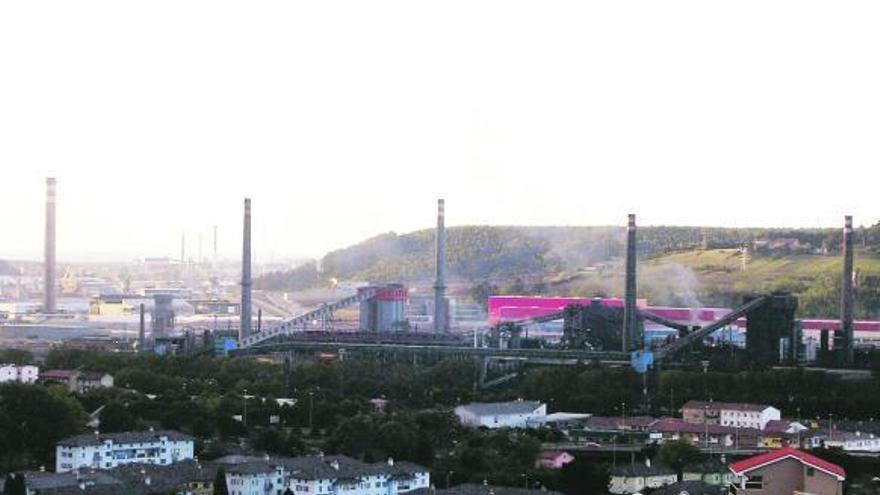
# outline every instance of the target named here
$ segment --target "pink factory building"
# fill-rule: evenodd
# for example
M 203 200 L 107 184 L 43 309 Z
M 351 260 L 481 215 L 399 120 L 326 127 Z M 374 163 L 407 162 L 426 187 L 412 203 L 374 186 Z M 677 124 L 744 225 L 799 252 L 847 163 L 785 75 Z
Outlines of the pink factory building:
M 587 298 L 565 297 L 523 296 L 490 296 L 488 303 L 489 322 L 492 326 L 499 323 L 531 319 L 561 312 L 566 306 L 575 304 L 586 305 L 594 304 L 594 300 L 607 307 L 623 307 L 623 298 Z M 655 306 L 648 306 L 646 299 L 637 299 L 638 310 L 657 315 L 681 324 L 692 326 L 703 326 L 714 322 L 730 312 L 731 308 L 686 308 Z M 805 337 L 818 339 L 822 330 L 834 331 L 840 329 L 841 324 L 840 320 L 828 319 L 801 319 Z M 859 320 L 854 322 L 855 340 L 864 342 L 880 340 L 880 321 Z M 744 331 L 746 326 L 746 318 L 741 318 L 735 322 L 736 329 Z M 646 322 L 646 327 L 660 326 L 650 322 Z

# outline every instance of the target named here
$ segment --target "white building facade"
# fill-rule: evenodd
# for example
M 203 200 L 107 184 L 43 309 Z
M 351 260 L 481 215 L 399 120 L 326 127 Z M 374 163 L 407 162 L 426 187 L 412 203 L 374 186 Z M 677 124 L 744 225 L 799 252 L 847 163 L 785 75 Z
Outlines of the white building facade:
M 688 401 L 682 408 L 682 416 L 685 421 L 693 423 L 700 423 L 717 424 L 728 427 L 739 428 L 752 428 L 764 431 L 770 421 L 779 421 L 781 417 L 781 411 L 774 407 L 760 404 L 693 401 Z
M 169 431 L 144 431 L 113 434 L 83 435 L 62 440 L 56 446 L 56 472 L 66 472 L 82 468 L 97 469 L 111 469 L 124 464 L 145 464 L 170 465 L 177 462 L 194 458 L 194 443 L 192 438 L 179 432 Z
M 410 463 L 396 463 L 390 459 L 387 463 L 368 464 L 344 456 L 310 457 L 269 459 L 238 464 L 226 468 L 227 487 L 230 495 L 281 495 L 289 488 L 295 495 L 396 495 L 430 487 L 430 473 L 426 468 Z
M 29 384 L 35 383 L 39 377 L 39 367 L 28 365 L 2 364 L 0 367 L 0 383 L 15 382 Z
M 781 411 L 775 407 L 767 406 L 759 406 L 755 405 L 750 407 L 725 407 L 723 405 L 720 409 L 720 425 L 741 428 L 752 428 L 760 430 L 764 430 L 768 422 L 773 421 L 777 421 L 781 419 Z
M 473 403 L 456 407 L 454 411 L 463 426 L 471 427 L 502 428 L 525 428 L 532 424 L 545 422 L 547 414 L 546 404 L 534 401 L 519 401 L 492 403 Z
M 827 448 L 839 448 L 846 452 L 866 452 L 875 453 L 880 452 L 880 437 L 868 433 L 835 431 L 821 438 L 820 447 L 822 443 Z

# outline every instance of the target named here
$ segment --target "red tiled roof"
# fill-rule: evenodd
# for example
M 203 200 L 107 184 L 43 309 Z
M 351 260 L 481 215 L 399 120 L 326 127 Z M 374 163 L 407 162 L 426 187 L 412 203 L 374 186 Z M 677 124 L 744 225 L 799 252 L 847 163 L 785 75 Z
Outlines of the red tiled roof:
M 77 375 L 79 372 L 72 370 L 49 370 L 41 373 L 40 376 L 44 378 L 54 378 L 67 379 Z
M 790 426 L 791 426 L 789 422 L 784 420 L 772 420 L 768 421 L 764 430 L 765 433 L 786 433 Z
M 657 421 L 651 425 L 650 430 L 659 432 L 688 433 L 704 434 L 707 430 L 711 434 L 733 434 L 744 435 L 750 433 L 755 433 L 758 431 L 750 428 L 737 428 L 717 424 L 707 423 L 696 423 L 688 422 L 678 418 L 664 418 Z
M 554 460 L 560 456 L 571 455 L 566 452 L 562 451 L 544 451 L 539 454 L 539 459 L 546 460 Z
M 793 458 L 804 464 L 836 476 L 842 481 L 846 475 L 844 468 L 802 451 L 790 447 L 786 447 L 777 450 L 756 456 L 734 463 L 729 466 L 730 470 L 735 474 L 739 474 L 789 458 Z

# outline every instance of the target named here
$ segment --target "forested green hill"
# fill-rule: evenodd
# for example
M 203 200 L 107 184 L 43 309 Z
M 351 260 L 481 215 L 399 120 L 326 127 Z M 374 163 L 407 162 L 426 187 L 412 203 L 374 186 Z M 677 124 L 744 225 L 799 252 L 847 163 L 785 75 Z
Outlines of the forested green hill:
M 802 316 L 826 316 L 836 311 L 839 287 L 839 248 L 841 237 L 840 229 L 743 229 L 658 226 L 639 228 L 640 295 L 655 304 L 686 305 L 736 305 L 747 292 L 787 290 L 801 297 Z M 450 279 L 474 288 L 473 294 L 481 301 L 489 293 L 549 293 L 563 295 L 619 295 L 622 291 L 621 259 L 625 249 L 625 229 L 618 227 L 539 227 L 469 226 L 448 228 L 448 254 Z M 378 282 L 430 282 L 434 275 L 434 233 L 432 229 L 403 234 L 387 233 L 327 254 L 320 260 L 290 271 L 269 273 L 256 280 L 257 288 L 273 290 L 295 290 L 328 284 L 330 279 Z M 880 317 L 880 273 L 880 225 L 856 230 L 857 265 L 865 282 L 857 301 L 858 317 Z M 754 240 L 797 240 L 798 247 L 754 251 Z M 742 272 L 740 246 L 750 246 L 748 268 Z
M 617 227 L 540 227 L 467 226 L 448 229 L 448 255 L 450 275 L 472 281 L 509 280 L 528 275 L 551 276 L 622 257 L 625 244 L 625 229 Z M 405 234 L 387 233 L 372 238 L 355 245 L 328 253 L 318 264 L 309 264 L 289 272 L 267 274 L 256 282 L 259 287 L 269 289 L 294 289 L 326 282 L 330 278 L 345 280 L 365 280 L 374 282 L 428 280 L 434 275 L 434 229 L 428 229 Z M 806 250 L 826 249 L 833 252 L 840 244 L 840 231 L 836 229 L 743 229 L 658 226 L 639 228 L 639 255 L 644 259 L 675 253 L 703 249 L 737 248 L 758 239 L 797 239 Z M 878 228 L 860 230 L 860 239 L 880 246 L 880 235 L 874 235 Z

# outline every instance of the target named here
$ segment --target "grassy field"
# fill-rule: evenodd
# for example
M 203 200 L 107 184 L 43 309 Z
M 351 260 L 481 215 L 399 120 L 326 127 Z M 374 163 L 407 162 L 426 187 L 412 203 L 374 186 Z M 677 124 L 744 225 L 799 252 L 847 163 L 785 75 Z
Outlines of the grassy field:
M 639 296 L 648 299 L 651 304 L 683 306 L 732 306 L 740 303 L 743 294 L 784 290 L 800 296 L 803 310 L 810 313 L 832 314 L 836 305 L 842 262 L 840 256 L 806 255 L 752 255 L 743 272 L 740 252 L 732 249 L 719 249 L 682 252 L 641 261 L 639 265 Z M 555 292 L 581 296 L 600 295 L 620 296 L 623 291 L 623 269 L 622 261 L 602 270 L 581 274 L 557 287 Z M 880 256 L 857 250 L 855 267 L 864 275 L 880 276 Z M 863 306 L 862 311 L 874 311 Z
M 677 264 L 693 270 L 703 284 L 733 289 L 739 291 L 757 291 L 772 290 L 798 283 L 809 284 L 826 276 L 838 276 L 842 268 L 842 259 L 838 256 L 812 255 L 808 254 L 771 256 L 751 256 L 743 272 L 740 253 L 736 250 L 708 250 L 673 254 L 644 262 L 645 271 L 668 264 Z M 880 275 L 880 256 L 858 250 L 855 257 L 855 266 L 865 275 Z

